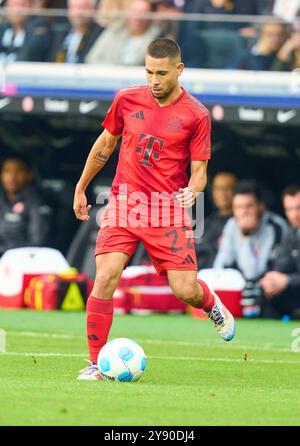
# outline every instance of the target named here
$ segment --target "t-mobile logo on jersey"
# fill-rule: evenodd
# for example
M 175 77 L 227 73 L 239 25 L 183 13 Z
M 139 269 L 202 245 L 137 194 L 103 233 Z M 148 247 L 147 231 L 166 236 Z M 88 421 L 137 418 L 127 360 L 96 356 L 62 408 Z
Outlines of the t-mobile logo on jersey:
M 140 164 L 151 167 L 154 165 L 150 162 L 151 158 L 158 160 L 160 156 L 159 150 L 160 151 L 162 150 L 165 142 L 163 139 L 158 138 L 151 135 L 145 134 L 142 133 L 139 138 L 139 144 L 136 150 L 137 153 L 142 153 L 142 159 L 140 160 Z

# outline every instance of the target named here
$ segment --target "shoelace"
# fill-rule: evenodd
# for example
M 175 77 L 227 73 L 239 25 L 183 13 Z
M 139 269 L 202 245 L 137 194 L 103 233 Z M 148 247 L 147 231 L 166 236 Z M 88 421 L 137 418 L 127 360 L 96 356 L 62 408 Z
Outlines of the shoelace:
M 216 305 L 211 311 L 209 317 L 218 325 L 222 325 L 224 322 L 224 318 L 221 313 L 218 307 Z
M 89 361 L 89 366 L 88 366 L 84 369 L 79 372 L 82 373 L 84 372 L 89 375 L 96 371 L 98 371 L 98 369 L 97 365 L 92 363 L 90 360 L 86 360 L 88 363 Z

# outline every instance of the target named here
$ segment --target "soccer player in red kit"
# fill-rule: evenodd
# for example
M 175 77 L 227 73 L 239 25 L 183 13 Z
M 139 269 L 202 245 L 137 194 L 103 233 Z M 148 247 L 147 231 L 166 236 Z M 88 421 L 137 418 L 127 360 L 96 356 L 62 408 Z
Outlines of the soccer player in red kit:
M 121 90 L 116 96 L 103 123 L 104 130 L 93 145 L 75 190 L 74 211 L 77 218 L 83 221 L 89 220 L 89 207 L 85 194 L 88 184 L 103 167 L 116 147 L 117 141 L 122 137 L 118 164 L 109 202 L 103 213 L 95 250 L 96 262 L 96 276 L 93 290 L 87 302 L 87 334 L 90 357 L 90 365 L 80 372 L 78 379 L 89 380 L 101 379 L 96 363 L 99 351 L 107 340 L 113 318 L 113 295 L 123 271 L 141 239 L 158 273 L 167 275 L 170 287 L 177 298 L 197 308 L 202 308 L 209 316 L 217 331 L 224 340 L 229 341 L 234 337 L 235 329 L 234 319 L 215 293 L 201 280 L 197 279 L 197 264 L 191 224 L 184 218 L 179 221 L 178 214 L 184 215 L 195 202 L 197 195 L 204 190 L 207 180 L 207 163 L 211 156 L 210 137 L 210 117 L 207 109 L 179 85 L 178 79 L 184 69 L 179 46 L 173 40 L 160 38 L 153 41 L 147 49 L 145 61 L 147 85 Z M 191 170 L 190 178 L 186 175 L 189 162 Z M 156 201 L 157 195 L 168 200 Z M 167 207 L 168 213 L 163 214 Z

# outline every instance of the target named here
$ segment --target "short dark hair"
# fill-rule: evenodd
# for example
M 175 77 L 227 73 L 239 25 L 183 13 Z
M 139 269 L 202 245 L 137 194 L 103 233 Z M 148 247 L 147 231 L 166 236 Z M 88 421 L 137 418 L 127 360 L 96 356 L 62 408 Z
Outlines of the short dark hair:
M 237 181 L 238 177 L 237 174 L 232 171 L 228 170 L 221 170 L 217 172 L 213 174 L 213 175 L 212 179 L 214 180 L 217 176 L 221 175 L 225 175 L 234 177 Z
M 282 200 L 282 202 L 285 197 L 285 196 L 289 195 L 290 196 L 294 196 L 300 193 L 300 185 L 294 184 L 292 185 L 288 185 L 290 186 L 285 187 L 281 195 Z
M 259 203 L 260 202 L 264 202 L 266 200 L 264 200 L 262 191 L 261 187 L 257 181 L 253 180 L 241 180 L 234 189 L 233 196 L 240 195 L 253 195 Z
M 178 58 L 181 60 L 181 51 L 179 46 L 174 40 L 165 38 L 158 38 L 156 39 L 150 43 L 147 49 L 147 55 L 151 56 L 151 57 L 160 59 L 163 58 L 169 58 L 173 59 Z
M 27 170 L 32 170 L 32 166 L 29 157 L 22 153 L 15 152 L 11 152 L 5 156 L 0 160 L 0 171 L 1 171 L 5 162 L 15 160 L 19 161 L 25 166 Z

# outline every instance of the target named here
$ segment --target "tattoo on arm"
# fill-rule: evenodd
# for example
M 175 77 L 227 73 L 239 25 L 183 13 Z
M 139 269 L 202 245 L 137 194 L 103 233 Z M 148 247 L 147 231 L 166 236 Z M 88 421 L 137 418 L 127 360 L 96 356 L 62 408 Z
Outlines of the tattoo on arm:
M 102 166 L 104 166 L 109 158 L 109 156 L 100 151 L 95 154 L 94 159 L 96 162 Z

